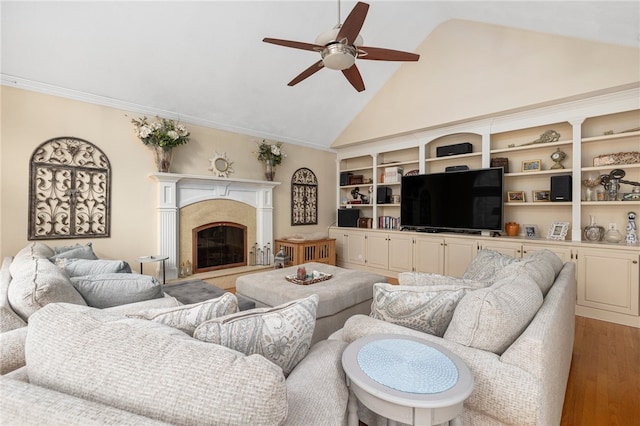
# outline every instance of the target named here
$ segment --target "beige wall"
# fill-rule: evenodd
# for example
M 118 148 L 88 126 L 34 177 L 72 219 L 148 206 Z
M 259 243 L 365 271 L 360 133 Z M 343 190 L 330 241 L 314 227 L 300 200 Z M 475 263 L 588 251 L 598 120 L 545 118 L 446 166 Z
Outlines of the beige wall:
M 629 48 L 467 21 L 452 20 L 439 25 L 415 51 L 421 55 L 420 62 L 404 64 L 335 141 L 332 147 L 337 148 L 355 143 L 409 132 L 490 114 L 632 83 L 640 80 L 640 49 Z
M 100 257 L 128 260 L 136 270 L 140 266 L 134 261 L 138 256 L 156 253 L 156 201 L 155 184 L 147 175 L 155 170 L 152 152 L 135 137 L 130 119 L 141 114 L 0 85 L 1 104 L 0 165 L 0 251 L 2 257 L 11 255 L 27 244 L 29 161 L 34 149 L 43 142 L 54 137 L 67 136 L 82 138 L 96 145 L 106 153 L 112 165 L 111 238 L 92 239 L 95 250 Z M 324 231 L 335 221 L 336 166 L 334 153 L 286 144 L 282 146 L 287 156 L 277 170 L 276 180 L 283 183 L 274 189 L 274 238 L 298 233 L 314 233 Z M 176 148 L 171 172 L 210 175 L 208 159 L 216 152 L 225 153 L 232 162 L 233 178 L 264 180 L 263 167 L 254 154 L 259 138 L 185 123 L 192 134 L 189 144 Z M 290 226 L 290 178 L 299 167 L 308 167 L 315 173 L 319 183 L 318 226 Z M 52 246 L 69 244 L 70 240 L 45 241 Z M 86 240 L 71 240 L 82 243 Z

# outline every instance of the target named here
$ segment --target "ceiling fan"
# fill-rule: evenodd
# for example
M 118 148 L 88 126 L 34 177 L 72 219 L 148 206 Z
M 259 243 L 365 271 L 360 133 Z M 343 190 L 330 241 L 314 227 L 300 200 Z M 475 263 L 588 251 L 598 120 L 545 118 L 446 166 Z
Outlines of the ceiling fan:
M 346 18 L 343 24 L 340 24 L 340 18 L 338 10 L 338 23 L 334 28 L 319 35 L 315 40 L 315 44 L 271 38 L 264 38 L 263 42 L 304 50 L 315 51 L 321 53 L 321 59 L 305 70 L 287 84 L 292 87 L 325 67 L 334 70 L 340 70 L 355 89 L 360 92 L 366 89 L 359 71 L 355 63 L 357 59 L 388 61 L 418 61 L 420 56 L 414 53 L 388 49 L 362 46 L 363 38 L 359 35 L 369 8 L 369 3 L 358 2 Z

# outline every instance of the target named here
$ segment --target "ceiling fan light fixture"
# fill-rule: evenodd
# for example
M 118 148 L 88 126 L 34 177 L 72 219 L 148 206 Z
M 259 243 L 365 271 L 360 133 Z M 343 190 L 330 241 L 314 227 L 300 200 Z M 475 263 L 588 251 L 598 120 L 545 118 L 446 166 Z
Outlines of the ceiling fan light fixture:
M 357 49 L 352 46 L 336 42 L 326 46 L 321 53 L 324 66 L 330 69 L 337 70 L 344 70 L 349 68 L 354 65 L 357 54 Z

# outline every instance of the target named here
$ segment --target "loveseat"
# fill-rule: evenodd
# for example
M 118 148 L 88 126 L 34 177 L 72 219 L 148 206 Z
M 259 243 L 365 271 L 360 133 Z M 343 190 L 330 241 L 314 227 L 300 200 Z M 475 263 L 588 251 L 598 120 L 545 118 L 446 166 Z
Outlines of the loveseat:
M 179 301 L 163 293 L 160 283 L 152 277 L 132 273 L 127 263 L 123 261 L 98 259 L 93 250 L 91 244 L 52 248 L 42 242 L 32 242 L 22 249 L 13 257 L 7 257 L 3 260 L 0 272 L 0 374 L 4 374 L 24 365 L 24 344 L 27 332 L 26 325 L 31 315 L 49 303 L 62 302 L 87 306 L 89 304 L 126 314 L 137 312 L 143 309 L 169 307 L 181 305 Z M 83 289 L 83 295 L 77 288 Z
M 371 334 L 387 333 L 417 336 L 445 347 L 462 358 L 471 370 L 475 383 L 474 391 L 465 402 L 461 419 L 463 425 L 556 425 L 560 423 L 574 340 L 576 287 L 574 262 L 563 263 L 555 254 L 546 250 L 536 251 L 521 261 L 490 250 L 482 250 L 473 261 L 462 278 L 445 277 L 435 274 L 399 273 L 399 285 L 378 284 L 374 285 L 374 299 L 371 316 L 359 315 L 351 317 L 334 337 L 340 337 L 347 343 Z M 386 425 L 386 421 L 360 405 L 359 418 L 370 426 Z

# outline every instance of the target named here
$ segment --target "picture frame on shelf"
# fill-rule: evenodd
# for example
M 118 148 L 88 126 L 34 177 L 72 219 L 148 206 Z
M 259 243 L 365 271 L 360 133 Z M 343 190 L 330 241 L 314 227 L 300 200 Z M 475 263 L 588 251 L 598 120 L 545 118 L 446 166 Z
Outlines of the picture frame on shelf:
M 524 232 L 524 236 L 527 238 L 532 239 L 536 239 L 537 237 L 537 226 L 534 224 L 524 224 L 523 226 Z
M 519 202 L 521 203 L 525 202 L 525 192 L 523 191 L 508 191 L 507 194 L 507 199 L 509 203 L 514 203 Z
M 569 227 L 569 222 L 554 222 L 549 229 L 547 236 L 547 239 L 552 240 L 565 240 Z
M 550 192 L 549 188 L 544 190 L 533 190 L 532 193 L 532 198 L 533 202 L 549 202 L 550 200 Z
M 521 171 L 524 172 L 537 172 L 542 170 L 542 161 L 539 159 L 535 160 L 526 160 L 522 161 Z

